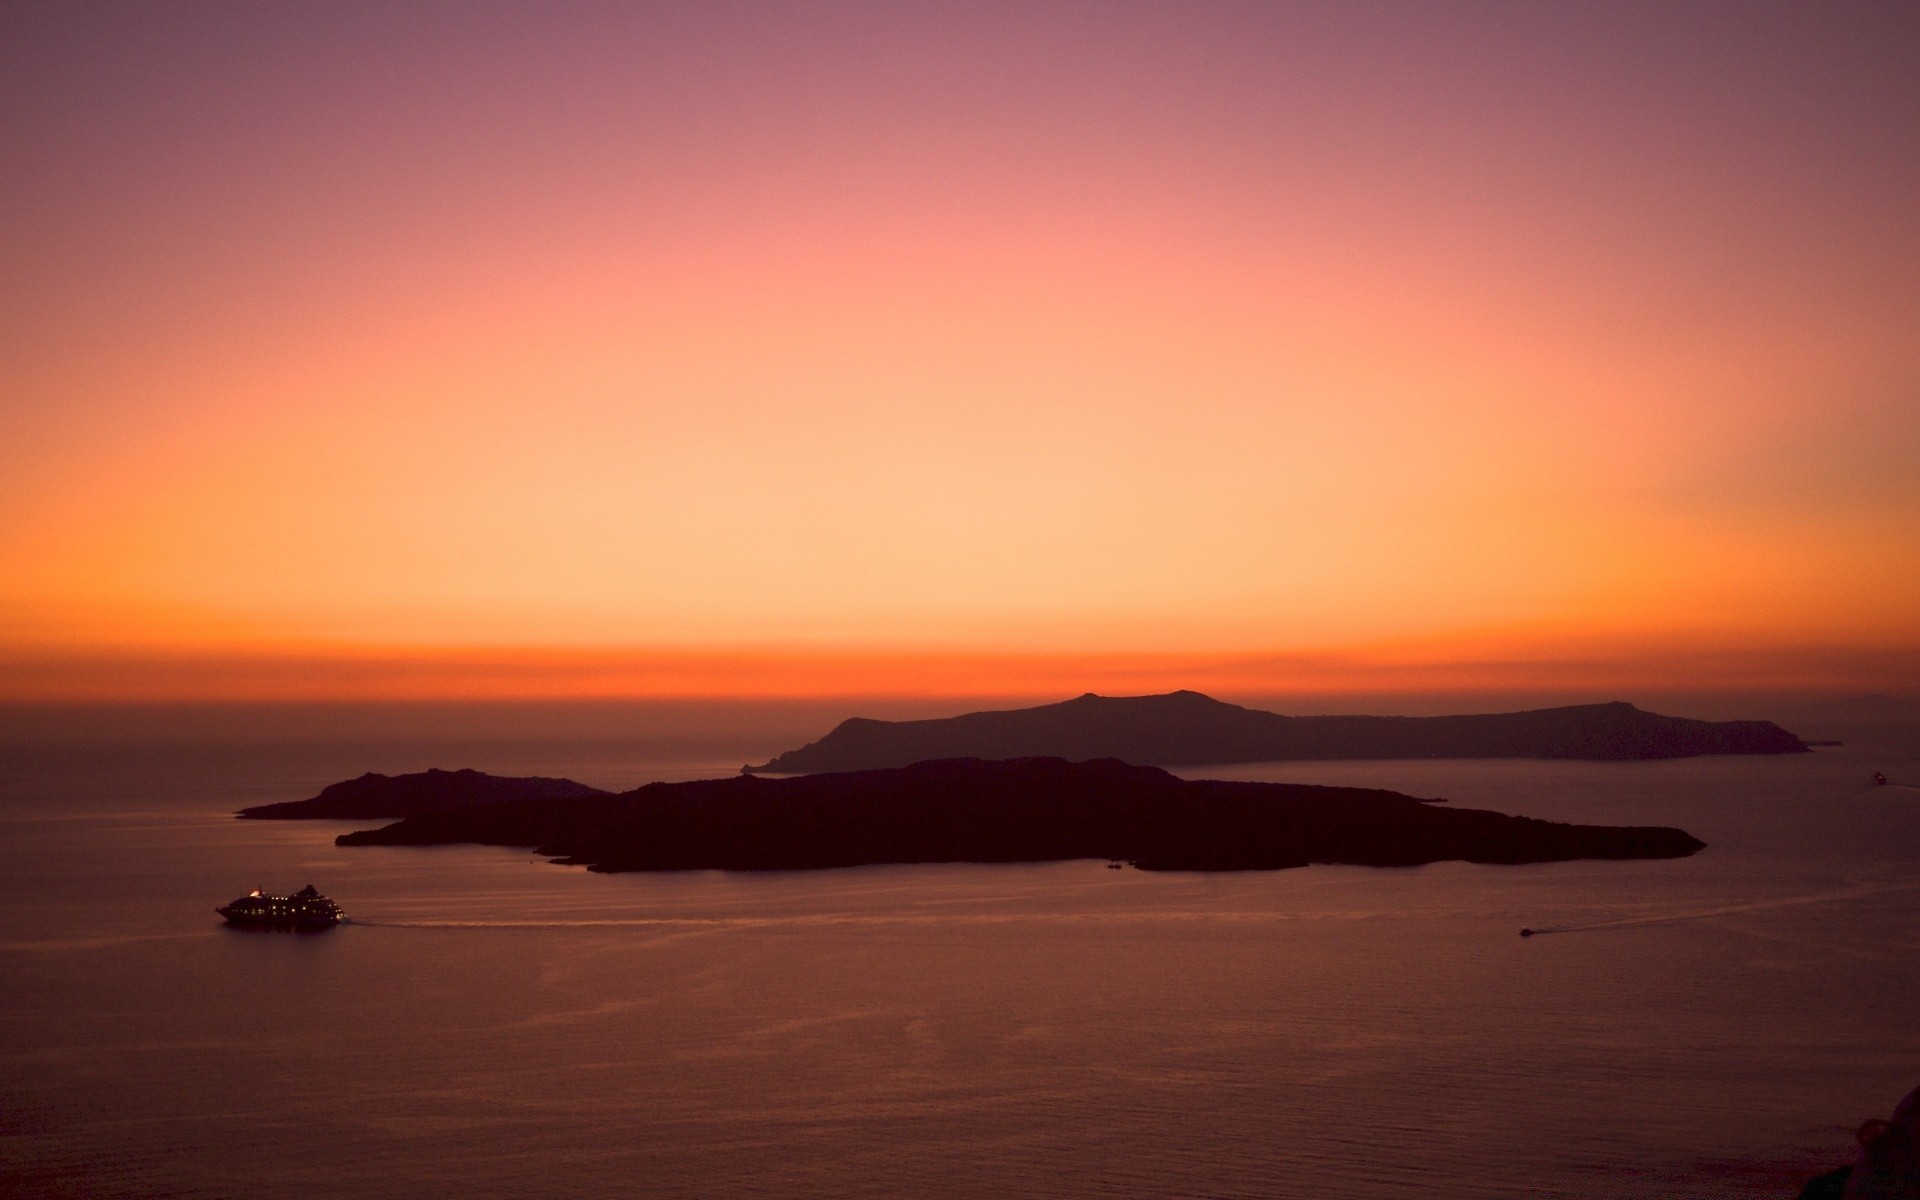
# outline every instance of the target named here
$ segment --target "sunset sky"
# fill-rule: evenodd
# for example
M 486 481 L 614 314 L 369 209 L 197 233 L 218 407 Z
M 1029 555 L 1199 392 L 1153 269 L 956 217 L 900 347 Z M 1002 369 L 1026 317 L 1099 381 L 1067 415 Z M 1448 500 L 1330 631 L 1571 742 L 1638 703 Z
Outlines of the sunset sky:
M 1884 4 L 701 3 L 671 4 L 7 4 L 0 25 L 0 699 L 885 693 L 1043 694 L 1201 686 L 1237 694 L 1445 687 L 1689 688 L 1920 692 L 1920 5 Z

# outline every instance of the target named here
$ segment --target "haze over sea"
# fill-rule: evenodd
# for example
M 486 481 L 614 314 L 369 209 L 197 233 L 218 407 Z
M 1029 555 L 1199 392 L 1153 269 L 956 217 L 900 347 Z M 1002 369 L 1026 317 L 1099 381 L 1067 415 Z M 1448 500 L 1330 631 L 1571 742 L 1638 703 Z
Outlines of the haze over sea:
M 891 867 L 755 876 L 716 873 L 596 875 L 499 848 L 336 849 L 332 837 L 357 823 L 233 821 L 239 806 L 302 797 L 359 772 L 470 766 L 498 773 L 563 775 L 608 788 L 726 773 L 819 734 L 836 714 L 817 706 L 581 705 L 558 708 L 347 706 L 258 710 L 10 710 L 0 733 L 0 1194 L 34 1197 L 796 1196 L 1059 1197 L 1779 1197 L 1848 1156 L 1850 1129 L 1920 1081 L 1920 789 L 1920 724 L 1778 717 L 1803 736 L 1847 741 L 1808 755 L 1637 763 L 1437 761 L 1262 764 L 1192 774 L 1374 786 L 1546 819 L 1680 825 L 1710 844 L 1689 860 L 1196 874 L 1109 871 L 1100 863 Z M 312 881 L 346 907 L 353 923 L 315 936 L 234 932 L 211 910 L 255 885 L 285 891 Z

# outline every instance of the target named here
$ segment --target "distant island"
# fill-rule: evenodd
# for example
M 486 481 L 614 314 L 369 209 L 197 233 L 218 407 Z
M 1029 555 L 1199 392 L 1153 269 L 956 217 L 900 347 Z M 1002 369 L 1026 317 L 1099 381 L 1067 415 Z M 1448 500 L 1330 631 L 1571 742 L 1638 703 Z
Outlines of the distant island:
M 332 784 L 314 798 L 255 806 L 240 810 L 236 816 L 245 819 L 343 819 L 362 820 L 404 817 L 479 804 L 520 800 L 531 801 L 610 795 L 606 791 L 570 780 L 541 777 L 499 777 L 468 769 L 454 771 L 434 770 L 391 777 L 370 772 L 355 779 Z
M 1448 806 L 1384 790 L 1181 779 L 1161 769 L 1109 759 L 1077 763 L 1042 757 L 997 761 L 970 759 L 922 762 L 905 767 L 771 779 L 749 776 L 647 785 L 626 793 L 499 799 L 502 781 L 474 772 L 438 772 L 441 792 L 468 790 L 476 799 L 471 805 L 423 810 L 392 825 L 339 836 L 341 846 L 418 846 L 460 843 L 528 847 L 556 861 L 608 872 L 710 869 L 760 871 L 944 862 L 1003 863 L 1102 858 L 1153 870 L 1206 871 L 1291 868 L 1316 863 L 1405 866 L 1448 860 L 1507 864 L 1588 859 L 1676 858 L 1696 853 L 1704 844 L 1678 828 L 1573 825 Z
M 1427 717 L 1323 716 L 1290 717 L 1222 702 L 1196 692 L 1179 691 L 1163 695 L 1107 698 L 1090 693 L 1061 703 L 1016 710 L 976 712 L 944 719 L 901 721 L 850 718 L 817 741 L 746 770 L 782 774 L 873 770 L 935 759 L 1053 756 L 1077 761 L 1109 757 L 1141 765 L 1178 766 L 1318 759 L 1507 758 L 1610 760 L 1670 759 L 1703 755 L 1802 753 L 1808 748 L 1798 737 L 1768 721 L 1713 722 L 1654 714 L 1621 702 L 1498 714 Z

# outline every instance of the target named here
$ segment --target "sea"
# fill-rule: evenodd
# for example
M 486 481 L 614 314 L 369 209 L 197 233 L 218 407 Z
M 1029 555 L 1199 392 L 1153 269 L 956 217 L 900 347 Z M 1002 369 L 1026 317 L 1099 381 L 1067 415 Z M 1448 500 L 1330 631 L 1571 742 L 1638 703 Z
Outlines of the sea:
M 1383 787 L 1460 805 L 1572 822 L 1679 825 L 1709 844 L 1686 860 L 1189 874 L 1112 870 L 1104 863 L 894 866 L 798 873 L 594 874 L 500 847 L 337 848 L 334 836 L 369 823 L 236 821 L 240 806 L 306 797 L 344 777 L 441 767 L 569 777 L 608 788 L 727 773 L 818 736 L 844 713 L 803 705 L 609 705 L 7 710 L 0 724 L 0 1196 L 43 1198 L 1048 1197 L 1444 1198 L 1793 1197 L 1806 1177 L 1851 1160 L 1851 1131 L 1920 1082 L 1920 720 L 1823 720 L 1800 734 L 1845 742 L 1803 755 L 1622 763 L 1507 761 L 1289 762 L 1183 772 L 1199 776 Z M 213 910 L 254 887 L 286 892 L 311 882 L 346 908 L 351 922 L 317 935 L 233 930 Z

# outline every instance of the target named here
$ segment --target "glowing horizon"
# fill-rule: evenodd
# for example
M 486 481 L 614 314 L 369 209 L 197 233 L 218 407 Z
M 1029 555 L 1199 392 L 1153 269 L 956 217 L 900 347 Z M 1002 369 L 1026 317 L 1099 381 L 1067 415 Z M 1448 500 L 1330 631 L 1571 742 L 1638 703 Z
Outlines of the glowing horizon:
M 1920 685 L 1920 239 L 1914 236 L 1920 23 L 1904 10 L 1726 6 L 1610 18 L 1572 6 L 1418 7 L 906 6 L 854 3 L 801 12 L 776 6 L 112 11 L 20 6 L 7 15 L 0 103 L 18 138 L 2 159 L 6 405 L 0 408 L 0 693 L 7 697 L 771 694 L 782 689 L 1038 695 L 1259 678 L 1263 687 L 1630 685 L 1909 691 Z
M 1746 695 L 1764 702 L 1864 694 L 1920 669 L 1920 648 L 1868 651 L 1831 645 L 1778 648 L 1764 657 L 1736 644 L 1529 643 L 1519 649 L 1494 641 L 1466 647 L 1450 639 L 1428 645 L 1401 644 L 1312 653 L 1158 654 L 1008 652 L 963 648 L 787 647 L 645 649 L 485 647 L 396 648 L 343 645 L 55 649 L 15 653 L 0 665 L 0 703 L 664 699 L 834 699 L 1061 700 L 1088 690 L 1110 695 L 1199 690 L 1225 698 L 1304 701 L 1413 699 L 1464 707 L 1656 699 L 1682 694 L 1722 704 Z

